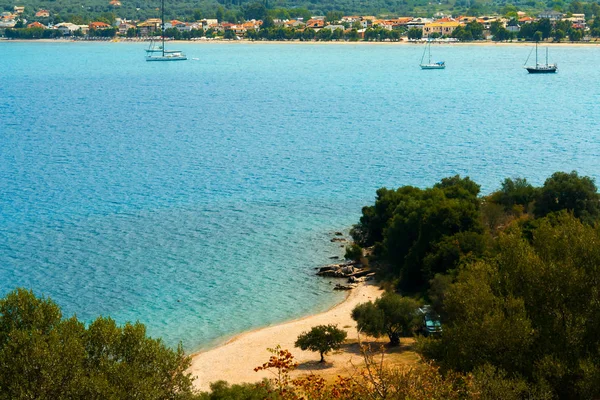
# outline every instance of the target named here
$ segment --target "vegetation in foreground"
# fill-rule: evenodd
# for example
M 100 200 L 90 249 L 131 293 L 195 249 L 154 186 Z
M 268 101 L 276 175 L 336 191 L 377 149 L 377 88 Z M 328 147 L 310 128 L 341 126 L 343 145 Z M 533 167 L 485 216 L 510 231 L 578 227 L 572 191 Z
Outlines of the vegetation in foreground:
M 0 399 L 49 399 L 188 399 L 192 394 L 192 378 L 186 371 L 190 364 L 190 359 L 184 355 L 181 345 L 175 350 L 168 349 L 161 341 L 147 337 L 145 326 L 139 323 L 129 324 L 119 327 L 112 319 L 99 317 L 87 326 L 75 317 L 64 319 L 58 306 L 48 298 L 36 298 L 31 291 L 17 289 L 0 300 Z

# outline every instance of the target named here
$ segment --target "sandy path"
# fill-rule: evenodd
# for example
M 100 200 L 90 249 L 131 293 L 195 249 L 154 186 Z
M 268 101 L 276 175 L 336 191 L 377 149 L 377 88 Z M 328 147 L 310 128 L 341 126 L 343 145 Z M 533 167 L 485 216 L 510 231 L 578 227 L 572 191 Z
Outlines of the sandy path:
M 267 371 L 254 372 L 254 368 L 269 360 L 270 353 L 265 349 L 280 346 L 291 351 L 301 365 L 299 369 L 292 373 L 296 375 L 309 372 L 313 369 L 329 369 L 329 373 L 343 372 L 351 367 L 350 362 L 357 364 L 362 360 L 361 356 L 355 352 L 336 352 L 325 357 L 328 363 L 324 366 L 316 363 L 319 359 L 319 354 L 294 348 L 294 342 L 300 334 L 309 330 L 314 326 L 325 324 L 337 324 L 338 328 L 344 328 L 348 333 L 348 339 L 352 340 L 358 338 L 355 323 L 351 318 L 351 311 L 358 304 L 376 299 L 383 292 L 376 285 L 368 284 L 362 284 L 357 288 L 351 291 L 346 300 L 326 312 L 285 323 L 242 334 L 232 339 L 223 345 L 213 349 L 193 355 L 192 364 L 189 370 L 195 378 L 195 388 L 208 391 L 210 383 L 219 380 L 224 380 L 230 383 L 238 383 L 259 381 L 263 378 L 273 376 Z

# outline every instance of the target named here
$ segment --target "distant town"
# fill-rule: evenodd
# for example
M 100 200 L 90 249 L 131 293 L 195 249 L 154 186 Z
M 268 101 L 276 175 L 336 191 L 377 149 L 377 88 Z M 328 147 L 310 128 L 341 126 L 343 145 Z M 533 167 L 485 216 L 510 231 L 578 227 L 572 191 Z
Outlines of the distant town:
M 335 12 L 309 18 L 285 19 L 275 19 L 268 16 L 262 19 L 252 19 L 236 23 L 228 22 L 218 18 L 210 19 L 206 18 L 191 22 L 172 20 L 163 22 L 159 17 L 136 21 L 123 18 L 103 18 L 84 24 L 61 20 L 46 9 L 29 10 L 34 17 L 28 20 L 24 17 L 25 6 L 15 6 L 12 12 L 5 11 L 1 14 L 0 31 L 5 39 L 51 39 L 66 38 L 74 40 L 143 40 L 162 35 L 175 40 L 251 40 L 310 41 L 370 41 L 435 40 L 458 41 L 487 40 L 500 41 L 526 40 L 571 41 L 575 42 L 596 40 L 600 35 L 600 18 L 595 17 L 587 19 L 585 14 L 563 13 L 552 10 L 533 15 L 518 11 L 509 16 L 490 15 L 474 16 L 453 16 L 437 13 L 433 18 L 413 17 L 382 18 L 365 15 L 345 15 Z M 111 5 L 117 8 L 120 4 L 119 0 L 111 0 Z

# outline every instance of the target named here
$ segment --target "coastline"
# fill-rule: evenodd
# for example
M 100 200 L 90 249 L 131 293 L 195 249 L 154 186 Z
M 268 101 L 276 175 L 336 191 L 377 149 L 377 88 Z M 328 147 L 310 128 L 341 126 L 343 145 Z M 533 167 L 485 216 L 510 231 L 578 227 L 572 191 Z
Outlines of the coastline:
M 337 324 L 339 328 L 346 330 L 348 334 L 348 340 L 356 339 L 358 335 L 354 322 L 351 318 L 351 311 L 357 304 L 374 300 L 384 292 L 377 285 L 370 282 L 366 282 L 349 292 L 345 299 L 325 312 L 307 316 L 279 324 L 265 327 L 239 334 L 214 348 L 192 354 L 192 364 L 188 370 L 195 378 L 194 385 L 196 389 L 204 391 L 209 390 L 210 383 L 220 380 L 224 380 L 231 384 L 242 383 L 249 383 L 272 377 L 269 371 L 254 372 L 255 367 L 261 365 L 269 359 L 267 348 L 273 348 L 279 345 L 284 349 L 290 350 L 301 366 L 290 375 L 294 376 L 307 373 L 314 369 L 320 369 L 323 365 L 318 365 L 318 354 L 294 348 L 294 342 L 300 334 L 309 330 L 314 326 L 326 324 Z M 342 371 L 350 367 L 349 363 L 358 364 L 362 359 L 359 353 L 341 351 L 326 355 L 325 367 L 333 371 Z
M 294 45 L 327 46 L 335 45 L 346 46 L 399 46 L 412 45 L 421 46 L 425 42 L 410 42 L 406 40 L 395 42 L 357 41 L 358 42 L 342 41 L 301 41 L 297 40 L 289 41 L 263 41 L 241 40 L 170 40 L 167 42 L 179 45 L 215 45 L 219 44 L 236 45 Z M 99 43 L 122 44 L 145 44 L 151 41 L 145 39 L 133 40 L 82 40 L 60 39 L 1 39 L 0 43 L 23 43 L 27 42 L 36 43 Z M 520 41 L 504 42 L 496 42 L 489 40 L 482 41 L 462 42 L 434 42 L 435 45 L 444 46 L 509 46 L 522 47 L 535 46 L 535 42 Z M 543 42 L 542 46 L 571 47 L 596 47 L 600 46 L 600 40 L 595 41 L 583 42 Z

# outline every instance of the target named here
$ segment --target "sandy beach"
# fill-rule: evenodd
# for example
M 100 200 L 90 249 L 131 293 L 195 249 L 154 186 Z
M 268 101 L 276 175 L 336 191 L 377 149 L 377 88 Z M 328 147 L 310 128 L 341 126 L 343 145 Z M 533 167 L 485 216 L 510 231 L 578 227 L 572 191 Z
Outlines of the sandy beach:
M 325 312 L 289 322 L 245 333 L 235 337 L 219 347 L 206 351 L 197 353 L 192 356 L 192 364 L 189 370 L 195 378 L 196 389 L 207 391 L 211 382 L 222 380 L 232 383 L 256 382 L 273 376 L 267 371 L 254 372 L 254 368 L 269 360 L 270 354 L 266 349 L 278 346 L 290 350 L 300 365 L 298 369 L 292 373 L 292 376 L 313 372 L 330 374 L 342 373 L 361 363 L 362 358 L 355 345 L 327 355 L 325 364 L 319 364 L 319 354 L 294 348 L 294 342 L 300 334 L 309 330 L 315 325 L 334 324 L 348 332 L 348 342 L 356 344 L 358 336 L 355 323 L 351 318 L 351 311 L 358 304 L 377 299 L 383 292 L 377 285 L 361 283 L 359 287 L 352 290 L 344 301 Z

